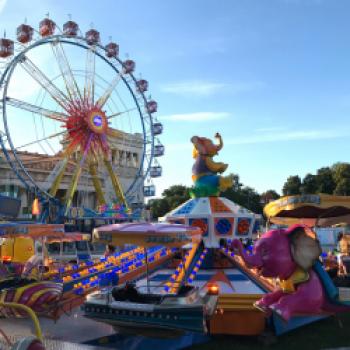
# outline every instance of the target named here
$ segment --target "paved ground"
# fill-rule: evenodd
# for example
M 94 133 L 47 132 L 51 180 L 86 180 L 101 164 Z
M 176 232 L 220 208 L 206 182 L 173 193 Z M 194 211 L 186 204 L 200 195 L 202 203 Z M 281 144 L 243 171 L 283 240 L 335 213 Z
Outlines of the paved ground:
M 107 336 L 115 333 L 111 326 L 82 317 L 80 309 L 76 308 L 70 316 L 64 315 L 56 322 L 50 319 L 40 318 L 40 323 L 42 328 L 43 336 L 48 339 L 60 340 L 62 341 L 80 343 L 101 337 Z M 32 335 L 34 331 L 34 327 L 29 319 L 0 319 L 0 329 L 13 338 L 15 338 Z

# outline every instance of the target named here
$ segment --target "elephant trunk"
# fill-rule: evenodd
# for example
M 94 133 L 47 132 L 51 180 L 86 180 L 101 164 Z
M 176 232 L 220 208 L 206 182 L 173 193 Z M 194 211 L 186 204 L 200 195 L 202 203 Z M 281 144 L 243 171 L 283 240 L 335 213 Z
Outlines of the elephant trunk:
M 222 138 L 220 134 L 216 134 L 215 136 L 217 139 L 219 143 L 220 144 L 216 145 L 216 149 L 218 153 L 223 147 L 223 143 Z
M 231 246 L 234 250 L 238 250 L 239 254 L 247 265 L 250 267 L 258 268 L 262 267 L 263 263 L 261 258 L 259 254 L 255 254 L 249 255 L 245 252 L 243 245 L 241 241 L 237 239 L 236 239 L 232 242 L 232 246 Z

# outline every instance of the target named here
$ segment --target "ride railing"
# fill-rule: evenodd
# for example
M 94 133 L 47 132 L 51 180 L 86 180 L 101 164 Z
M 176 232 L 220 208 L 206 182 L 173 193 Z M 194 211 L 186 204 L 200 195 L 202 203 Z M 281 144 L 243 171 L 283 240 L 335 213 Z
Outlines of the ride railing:
M 164 290 L 164 282 L 148 280 L 141 283 L 139 282 L 132 284 L 128 283 L 128 282 L 118 287 L 118 289 L 112 293 L 114 301 L 121 302 L 129 302 L 146 304 L 149 303 L 158 304 L 162 302 L 164 298 L 173 297 L 185 296 L 188 292 L 193 290 L 194 286 L 186 286 L 183 281 L 181 282 L 174 282 L 172 286 L 176 287 L 177 293 L 170 294 Z
M 194 266 L 192 271 L 187 280 L 188 283 L 191 284 L 193 283 L 200 268 L 203 262 L 208 251 L 208 249 L 204 249 Z
M 77 278 L 79 278 L 90 273 L 94 273 L 105 269 L 109 267 L 113 267 L 113 266 L 122 264 L 128 261 L 132 257 L 136 254 L 141 251 L 140 248 L 138 248 L 131 250 L 118 253 L 112 256 L 106 257 L 102 257 L 95 262 L 89 261 L 91 262 L 85 262 L 80 265 L 73 265 L 73 271 L 70 266 L 64 276 L 56 275 L 56 282 L 66 283 L 71 281 Z M 78 266 L 82 267 L 79 270 Z M 69 275 L 67 272 L 70 271 Z
M 243 260 L 239 255 L 235 255 L 235 253 L 230 249 L 226 247 L 227 248 L 221 248 L 222 253 L 228 257 L 231 260 L 235 262 L 235 264 L 238 264 L 243 271 L 247 273 L 258 285 L 263 287 L 263 289 L 270 291 L 274 290 L 276 287 L 277 280 L 273 278 L 269 278 L 261 276 L 256 270 L 247 267 Z M 245 249 L 246 254 L 251 254 L 251 249 Z
M 107 267 L 99 271 L 91 270 L 89 275 L 83 278 L 76 276 L 76 281 L 72 287 L 75 294 L 84 294 L 94 288 L 99 288 L 111 285 L 117 285 L 120 278 L 125 275 L 143 267 L 147 264 L 156 261 L 161 258 L 171 254 L 171 250 L 163 247 L 153 247 L 147 251 L 147 262 L 144 252 L 137 252 L 125 258 L 117 260 L 115 264 L 109 263 Z
M 182 282 L 185 277 L 185 276 L 196 253 L 198 246 L 198 244 L 193 244 L 191 249 L 186 253 L 183 259 L 179 264 L 174 272 L 169 279 L 169 280 L 163 287 L 165 292 L 172 294 L 176 294 L 177 292 L 178 287 Z
M 29 307 L 25 305 L 12 302 L 0 302 L 0 308 L 13 309 L 18 310 L 21 312 L 28 314 L 28 315 L 31 319 L 34 325 L 35 333 L 37 338 L 41 343 L 43 340 L 42 331 L 41 329 L 39 320 L 37 316 L 33 310 Z M 7 337 L 5 337 L 6 341 L 7 341 L 8 345 L 12 345 Z
M 53 278 L 62 278 L 68 275 L 70 275 L 74 272 L 75 273 L 87 268 L 90 268 L 96 265 L 107 262 L 110 259 L 103 257 L 97 259 L 89 260 L 78 263 L 69 263 L 56 267 L 54 267 L 43 277 L 52 279 Z M 131 247 L 121 251 L 117 253 L 112 256 L 114 258 L 119 258 L 123 259 L 126 255 L 137 248 Z

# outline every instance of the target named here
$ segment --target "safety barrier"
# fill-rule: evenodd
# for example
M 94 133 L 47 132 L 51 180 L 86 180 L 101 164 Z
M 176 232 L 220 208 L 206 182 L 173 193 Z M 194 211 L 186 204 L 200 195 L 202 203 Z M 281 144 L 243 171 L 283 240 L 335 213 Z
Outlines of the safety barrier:
M 204 249 L 202 253 L 194 266 L 194 267 L 190 275 L 187 280 L 188 283 L 193 283 L 194 279 L 195 279 L 197 274 L 204 259 L 208 251 L 208 249 Z
M 170 293 L 172 294 L 176 293 L 183 280 L 188 269 L 194 257 L 198 247 L 198 244 L 193 244 L 191 250 L 186 253 L 182 262 L 180 262 L 172 276 L 171 276 L 169 280 L 164 286 L 164 290 L 166 293 Z

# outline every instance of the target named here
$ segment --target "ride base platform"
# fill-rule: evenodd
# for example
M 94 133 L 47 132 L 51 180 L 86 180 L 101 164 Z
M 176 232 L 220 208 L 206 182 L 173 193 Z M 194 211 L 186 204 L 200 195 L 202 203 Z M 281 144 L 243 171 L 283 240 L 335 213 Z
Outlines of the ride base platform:
M 97 350 L 109 348 L 115 349 L 152 350 L 156 347 L 169 350 L 176 350 L 180 349 L 208 341 L 209 337 L 203 334 L 195 333 L 190 333 L 165 336 L 158 338 L 143 335 L 127 334 L 117 334 L 113 327 L 103 323 L 93 321 L 82 316 L 82 312 L 78 309 L 70 315 L 64 315 L 56 322 L 50 319 L 44 318 L 40 318 L 40 322 L 44 340 L 43 342 L 47 350 Z M 13 344 L 24 337 L 32 336 L 34 333 L 34 327 L 30 320 L 24 319 L 6 319 L 0 319 L 0 328 L 8 337 Z M 11 348 L 1 336 L 0 339 L 0 350 L 10 350 Z

